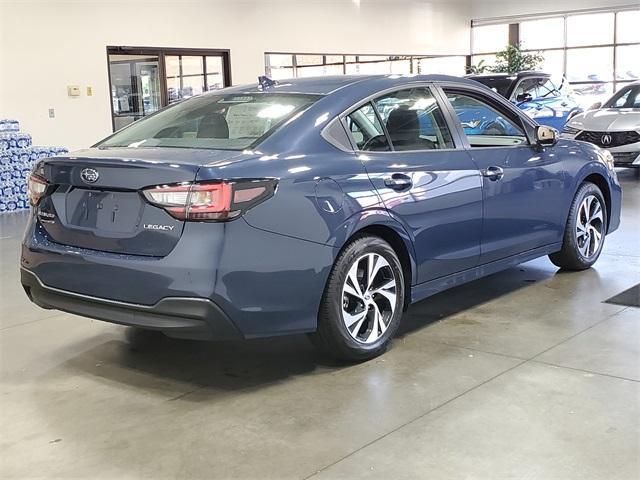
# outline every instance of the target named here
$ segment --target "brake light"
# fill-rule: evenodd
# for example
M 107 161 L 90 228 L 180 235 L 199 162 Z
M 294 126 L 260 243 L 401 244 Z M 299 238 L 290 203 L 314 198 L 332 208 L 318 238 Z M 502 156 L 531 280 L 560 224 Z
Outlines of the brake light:
M 143 190 L 143 194 L 149 202 L 166 210 L 170 215 L 181 220 L 202 221 L 221 221 L 228 220 L 238 217 L 248 209 L 269 198 L 274 194 L 277 181 L 270 179 L 262 179 L 260 180 L 242 180 L 230 182 L 225 181 L 217 182 L 184 183 L 176 185 L 160 185 Z
M 27 192 L 31 205 L 36 206 L 44 194 L 48 186 L 47 180 L 35 174 L 32 173 L 27 176 Z

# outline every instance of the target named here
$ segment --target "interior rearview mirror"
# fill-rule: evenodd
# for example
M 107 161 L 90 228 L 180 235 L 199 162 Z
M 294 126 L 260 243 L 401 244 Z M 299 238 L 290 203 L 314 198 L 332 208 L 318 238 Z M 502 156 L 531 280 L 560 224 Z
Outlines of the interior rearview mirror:
M 601 108 L 602 106 L 602 102 L 598 101 L 600 102 L 596 102 L 589 107 L 589 110 L 596 110 Z
M 555 145 L 557 142 L 558 132 L 553 128 L 548 126 L 542 125 L 536 126 L 535 134 L 536 140 L 536 144 L 542 147 Z

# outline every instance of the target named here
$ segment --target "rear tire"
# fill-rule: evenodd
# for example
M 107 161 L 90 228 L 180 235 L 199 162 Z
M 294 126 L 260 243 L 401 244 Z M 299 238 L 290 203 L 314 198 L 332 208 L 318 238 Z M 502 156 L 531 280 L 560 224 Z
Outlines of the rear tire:
M 362 361 L 372 359 L 385 351 L 398 327 L 402 315 L 405 291 L 403 272 L 402 267 L 397 255 L 390 245 L 378 237 L 372 236 L 362 236 L 355 239 L 342 250 L 335 262 L 326 285 L 319 311 L 317 331 L 309 335 L 312 343 L 332 356 L 341 359 L 351 361 Z
M 607 227 L 607 209 L 601 190 L 595 185 L 589 182 L 585 182 L 580 186 L 572 202 L 564 233 L 562 250 L 549 256 L 550 260 L 558 267 L 568 270 L 583 270 L 592 266 L 598 259 L 603 246 Z

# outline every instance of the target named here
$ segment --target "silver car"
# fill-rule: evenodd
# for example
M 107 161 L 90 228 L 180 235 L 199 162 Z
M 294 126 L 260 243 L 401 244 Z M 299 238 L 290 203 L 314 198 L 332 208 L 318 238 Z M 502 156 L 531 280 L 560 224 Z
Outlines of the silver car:
M 585 141 L 606 149 L 612 153 L 616 166 L 640 168 L 640 81 L 629 84 L 621 89 L 602 105 L 593 105 L 597 108 L 574 116 L 565 126 L 560 137 Z

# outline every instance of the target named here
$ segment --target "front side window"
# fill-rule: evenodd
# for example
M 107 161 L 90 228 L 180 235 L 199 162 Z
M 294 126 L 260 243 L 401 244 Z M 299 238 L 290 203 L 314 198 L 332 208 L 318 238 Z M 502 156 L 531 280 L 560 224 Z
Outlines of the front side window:
M 253 93 L 249 94 L 202 95 L 176 104 L 152 116 L 142 119 L 98 144 L 97 147 L 163 147 L 241 150 L 251 147 L 273 131 L 281 124 L 319 99 L 321 95 L 312 95 L 276 93 Z
M 424 87 L 401 90 L 384 96 L 375 100 L 374 103 L 384 123 L 394 150 L 399 151 L 444 149 L 454 147 L 451 135 L 439 105 L 429 89 Z
M 371 103 L 367 103 L 347 116 L 346 121 L 347 130 L 349 131 L 356 145 L 356 150 L 367 151 L 389 151 L 390 147 L 381 124 Z
M 506 113 L 499 110 L 488 101 L 482 99 L 478 96 L 444 89 L 447 97 L 456 113 L 471 147 L 502 147 L 525 144 L 529 141 L 522 127 Z

